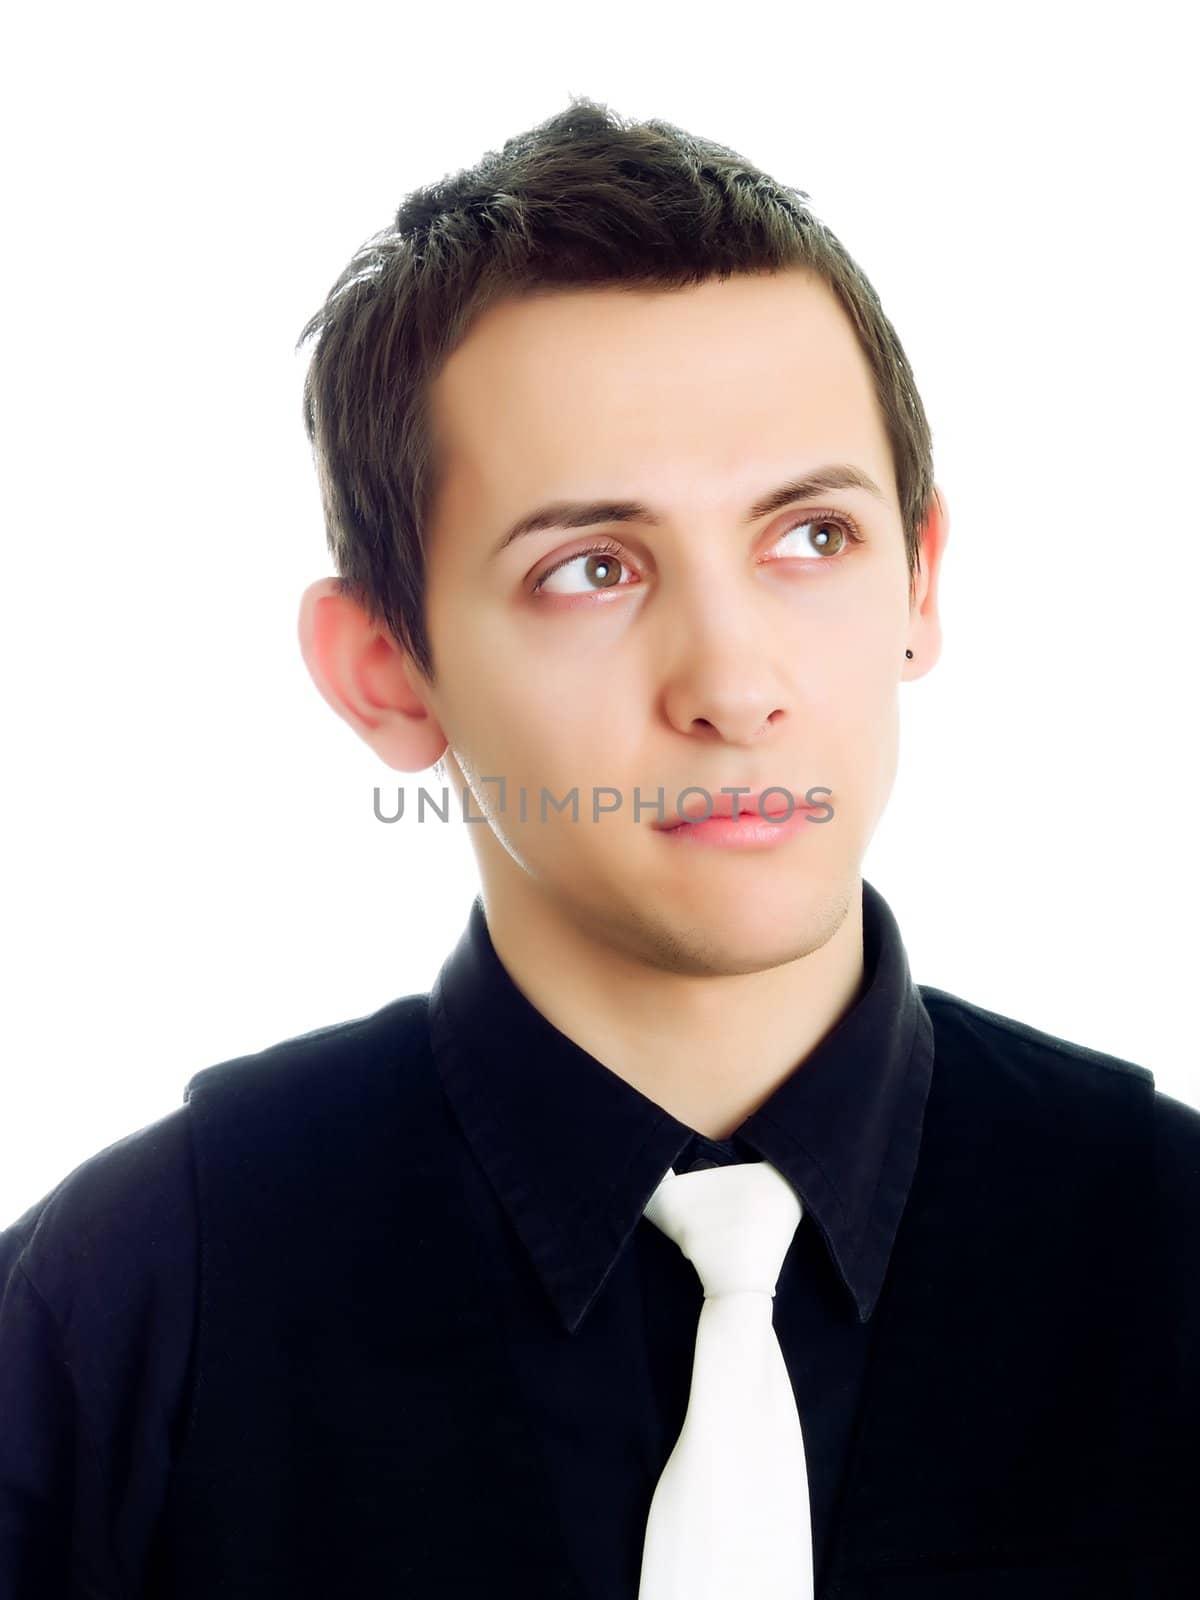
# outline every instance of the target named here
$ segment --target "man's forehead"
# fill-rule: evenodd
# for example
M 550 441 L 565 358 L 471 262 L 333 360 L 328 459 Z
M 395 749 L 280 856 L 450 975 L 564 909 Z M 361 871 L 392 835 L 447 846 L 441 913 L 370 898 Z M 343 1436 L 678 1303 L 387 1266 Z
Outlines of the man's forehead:
M 523 509 L 522 500 L 634 492 L 637 480 L 654 483 L 660 497 L 679 491 L 682 505 L 708 482 L 750 503 L 774 466 L 856 461 L 892 492 L 890 455 L 868 363 L 834 291 L 808 273 L 782 273 L 770 278 L 719 281 L 667 292 L 564 291 L 491 307 L 449 360 L 430 391 L 430 422 L 442 507 Z
M 633 286 L 558 286 L 505 295 L 480 313 L 444 364 L 433 387 L 440 396 L 472 385 L 482 368 L 491 372 L 500 364 L 518 379 L 530 368 L 566 367 L 574 355 L 585 352 L 602 367 L 635 364 L 646 369 L 664 349 L 703 362 L 706 354 L 719 361 L 735 350 L 766 357 L 782 348 L 806 352 L 816 360 L 829 353 L 840 358 L 859 348 L 850 317 L 832 287 L 811 270 L 790 268 L 773 273 L 739 274 L 668 289 Z

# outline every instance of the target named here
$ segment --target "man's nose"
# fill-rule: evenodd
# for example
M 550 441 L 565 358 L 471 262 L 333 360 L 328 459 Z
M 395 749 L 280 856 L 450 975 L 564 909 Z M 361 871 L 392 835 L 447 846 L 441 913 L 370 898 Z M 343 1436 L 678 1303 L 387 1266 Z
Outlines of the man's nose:
M 703 733 L 737 745 L 755 742 L 786 717 L 788 698 L 761 615 L 744 596 L 739 600 L 726 595 L 723 599 L 706 598 L 687 607 L 679 620 L 678 640 L 665 675 L 663 691 L 665 715 L 679 731 L 689 734 Z

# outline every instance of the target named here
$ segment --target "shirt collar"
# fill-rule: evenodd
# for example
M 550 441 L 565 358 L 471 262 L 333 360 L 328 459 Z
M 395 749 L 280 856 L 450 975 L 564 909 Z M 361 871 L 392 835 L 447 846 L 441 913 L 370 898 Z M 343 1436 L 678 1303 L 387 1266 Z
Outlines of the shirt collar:
M 438 972 L 430 993 L 430 1034 L 438 1074 L 464 1135 L 505 1208 L 568 1332 L 576 1331 L 666 1173 L 690 1148 L 717 1154 L 699 1135 L 555 1028 L 517 988 L 492 945 L 480 896 L 475 897 L 461 938 Z M 737 1127 L 735 1149 L 773 1164 L 797 1191 L 864 1323 L 877 1301 L 916 1163 L 933 1059 L 933 1028 L 909 968 L 896 920 L 879 892 L 863 879 L 864 982 L 850 1010 L 759 1108 Z

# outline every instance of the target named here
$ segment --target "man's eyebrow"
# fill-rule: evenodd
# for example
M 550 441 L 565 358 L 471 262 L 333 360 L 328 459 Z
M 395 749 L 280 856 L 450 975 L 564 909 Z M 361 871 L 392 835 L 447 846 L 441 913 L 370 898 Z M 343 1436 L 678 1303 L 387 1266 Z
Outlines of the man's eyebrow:
M 637 522 L 660 527 L 662 518 L 642 502 L 630 501 L 594 500 L 590 501 L 559 501 L 546 504 L 523 516 L 509 528 L 493 552 L 497 555 L 516 539 L 537 532 L 557 528 L 568 530 L 609 522 Z M 808 499 L 822 493 L 851 488 L 862 489 L 881 500 L 885 498 L 882 490 L 866 472 L 850 463 L 827 465 L 783 483 L 755 501 L 746 514 L 743 524 L 748 525 L 798 500 Z

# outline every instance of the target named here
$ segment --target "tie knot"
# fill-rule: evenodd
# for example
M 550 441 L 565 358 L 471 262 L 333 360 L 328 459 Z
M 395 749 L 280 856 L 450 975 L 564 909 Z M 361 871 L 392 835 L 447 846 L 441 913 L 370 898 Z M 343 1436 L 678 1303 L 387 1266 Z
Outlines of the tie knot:
M 784 1177 L 766 1161 L 721 1166 L 679 1175 L 669 1171 L 646 1205 L 645 1216 L 675 1242 L 696 1267 L 707 1297 L 749 1291 L 774 1295 L 782 1264 L 803 1212 L 802 1202 Z

